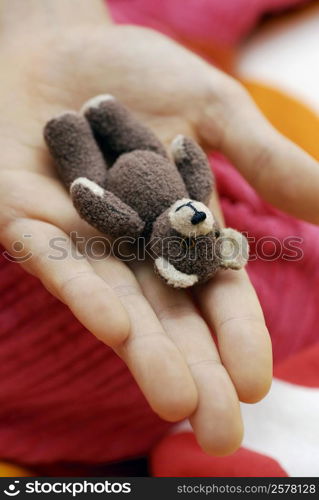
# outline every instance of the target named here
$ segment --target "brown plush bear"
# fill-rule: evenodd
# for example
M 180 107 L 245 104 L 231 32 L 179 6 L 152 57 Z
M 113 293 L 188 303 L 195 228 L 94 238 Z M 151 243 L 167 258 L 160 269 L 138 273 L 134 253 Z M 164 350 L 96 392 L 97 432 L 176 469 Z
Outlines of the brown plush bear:
M 155 270 L 170 286 L 185 288 L 207 280 L 220 268 L 238 269 L 245 265 L 248 257 L 248 246 L 246 238 L 233 229 L 221 229 L 216 219 L 207 206 L 213 187 L 213 178 L 206 156 L 198 145 L 190 138 L 177 135 L 172 144 L 173 162 L 153 132 L 137 121 L 122 104 L 112 96 L 102 95 L 89 100 L 84 106 L 81 113 L 68 112 L 47 122 L 44 133 L 45 140 L 58 168 L 59 174 L 70 191 L 73 202 L 80 216 L 100 231 L 116 238 L 126 236 L 137 239 L 142 237 L 151 244 L 155 262 Z

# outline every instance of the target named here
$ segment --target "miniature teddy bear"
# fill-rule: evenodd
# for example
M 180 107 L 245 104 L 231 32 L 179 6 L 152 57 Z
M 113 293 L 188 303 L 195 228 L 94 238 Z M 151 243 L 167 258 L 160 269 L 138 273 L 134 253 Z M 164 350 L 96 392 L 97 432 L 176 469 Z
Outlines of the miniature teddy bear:
M 136 239 L 143 237 L 151 244 L 156 271 L 171 287 L 184 288 L 206 281 L 221 268 L 239 269 L 246 264 L 248 256 L 248 243 L 243 235 L 230 228 L 222 229 L 207 206 L 213 187 L 213 176 L 204 152 L 192 139 L 179 135 L 172 142 L 172 162 L 164 147 L 151 130 L 142 125 L 114 96 L 102 95 L 89 100 L 84 106 L 81 113 L 68 112 L 49 121 L 44 129 L 44 137 L 62 180 L 69 189 L 75 207 L 81 217 L 101 232 L 116 238 L 126 236 Z

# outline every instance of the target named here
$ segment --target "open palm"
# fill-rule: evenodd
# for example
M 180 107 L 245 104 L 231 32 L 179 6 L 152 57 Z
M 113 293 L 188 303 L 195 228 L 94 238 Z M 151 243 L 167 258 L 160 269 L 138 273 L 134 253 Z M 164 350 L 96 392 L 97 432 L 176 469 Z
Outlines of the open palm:
M 245 176 L 270 200 L 293 212 L 294 205 L 292 197 L 268 194 L 262 174 L 255 175 L 267 164 L 271 176 L 276 176 L 284 160 L 306 164 L 313 160 L 275 132 L 259 114 L 242 88 L 233 80 L 166 38 L 149 30 L 131 27 L 109 27 L 97 25 L 95 29 L 83 26 L 55 34 L 38 34 L 27 50 L 15 56 L 17 64 L 12 64 L 12 54 L 3 52 L 1 56 L 4 65 L 10 60 L 10 70 L 4 85 L 6 94 L 16 97 L 1 103 L 0 141 L 2 152 L 0 205 L 1 241 L 10 253 L 18 257 L 29 256 L 22 265 L 30 272 L 40 278 L 49 291 L 69 306 L 74 315 L 100 340 L 113 348 L 128 366 L 154 411 L 167 420 L 175 421 L 189 417 L 199 443 L 208 452 L 221 454 L 233 451 L 241 443 L 242 431 L 239 401 L 256 402 L 267 393 L 271 379 L 271 347 L 262 312 L 254 291 L 245 272 L 226 271 L 193 292 L 193 297 L 184 291 L 171 289 L 154 276 L 151 266 L 145 263 L 136 263 L 130 267 L 115 258 L 101 260 L 72 258 L 69 251 L 74 245 L 69 235 L 73 230 L 87 238 L 98 234 L 78 217 L 66 191 L 57 178 L 42 139 L 42 129 L 47 119 L 67 109 L 79 109 L 86 100 L 97 94 L 110 93 L 122 100 L 145 124 L 149 125 L 166 145 L 179 133 L 191 136 L 228 154 Z M 49 241 L 59 236 L 68 256 L 62 260 L 49 259 Z M 267 138 L 276 146 L 271 151 L 265 147 Z M 211 335 L 211 329 L 216 334 L 218 349 Z M 17 241 L 24 243 L 22 248 L 13 243 Z

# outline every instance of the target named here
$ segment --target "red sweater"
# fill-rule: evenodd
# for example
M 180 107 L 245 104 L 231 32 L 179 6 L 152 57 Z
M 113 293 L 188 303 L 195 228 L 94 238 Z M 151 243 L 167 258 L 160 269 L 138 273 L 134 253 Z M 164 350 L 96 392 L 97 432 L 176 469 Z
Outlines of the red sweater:
M 28 275 L 17 265 L 0 257 L 0 274 L 0 458 L 32 464 L 59 461 L 106 462 L 145 454 L 170 426 L 153 414 L 125 366 L 112 351 L 100 343 L 77 322 L 67 308 L 50 295 L 35 278 Z M 219 156 L 213 163 L 227 224 L 258 238 L 269 234 L 277 239 L 274 261 L 258 260 L 249 264 L 248 269 L 259 295 L 273 340 L 275 358 L 280 359 L 317 340 L 319 291 L 319 228 L 293 219 L 271 208 L 261 200 L 232 167 Z M 302 237 L 303 258 L 297 262 L 283 259 L 280 253 L 280 246 L 288 235 Z M 210 7 L 223 4 L 213 1 L 200 3 Z M 123 0 L 113 5 L 130 6 L 130 1 Z M 170 0 L 170 4 L 181 5 L 180 1 Z M 202 7 L 196 13 L 204 16 L 205 12 Z M 273 247 L 271 243 L 267 253 L 272 253 Z M 193 5 L 199 6 L 198 0 Z

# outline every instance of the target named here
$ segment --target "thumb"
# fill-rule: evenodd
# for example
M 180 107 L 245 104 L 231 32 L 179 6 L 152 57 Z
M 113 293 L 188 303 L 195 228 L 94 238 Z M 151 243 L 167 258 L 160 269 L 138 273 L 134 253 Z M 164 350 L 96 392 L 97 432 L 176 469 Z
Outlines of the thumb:
M 243 176 L 265 200 L 280 209 L 294 216 L 315 224 L 319 224 L 319 166 L 318 162 L 298 146 L 278 132 L 267 120 L 258 109 L 246 90 L 237 82 L 225 76 L 225 84 L 216 103 L 216 98 L 206 108 L 198 132 L 201 138 L 211 147 L 220 150 L 230 160 Z

